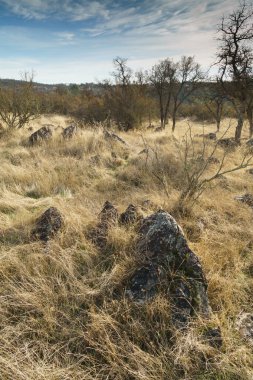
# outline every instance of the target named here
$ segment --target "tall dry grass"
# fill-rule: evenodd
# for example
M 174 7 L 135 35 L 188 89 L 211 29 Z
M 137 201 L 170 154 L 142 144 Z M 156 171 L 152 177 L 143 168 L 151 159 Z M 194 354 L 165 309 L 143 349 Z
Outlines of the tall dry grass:
M 252 221 L 253 211 L 249 207 L 234 200 L 234 196 L 253 191 L 253 177 L 246 170 L 230 174 L 206 191 L 193 208 L 186 213 L 177 212 L 176 205 L 180 193 L 181 165 L 174 139 L 168 130 L 160 133 L 140 131 L 120 135 L 128 142 L 127 146 L 105 140 L 101 130 L 83 130 L 70 141 L 63 141 L 60 136 L 61 128 L 56 128 L 52 142 L 32 147 L 27 146 L 26 141 L 31 131 L 26 129 L 0 139 L 0 329 L 0 378 L 5 380 L 50 380 L 81 379 L 150 380 L 154 379 L 215 380 L 248 380 L 253 379 L 252 349 L 236 330 L 236 320 L 241 311 L 252 312 L 252 295 L 253 283 L 250 269 L 253 264 L 252 253 L 249 243 L 253 240 Z M 172 213 L 183 227 L 191 247 L 200 258 L 209 283 L 208 292 L 213 313 L 209 321 L 198 318 L 191 323 L 188 330 L 178 331 L 171 325 L 169 301 L 161 294 L 147 304 L 136 305 L 123 296 L 114 296 L 122 291 L 122 284 L 135 267 L 135 229 L 116 226 L 110 233 L 104 255 L 87 238 L 87 232 L 96 222 L 98 214 L 105 200 L 111 200 L 122 212 L 130 202 L 139 205 L 145 216 L 160 208 Z M 51 243 L 47 253 L 41 243 L 30 241 L 30 232 L 37 217 L 48 207 L 57 206 L 64 218 L 64 229 Z M 207 326 L 221 326 L 223 345 L 221 350 L 211 347 L 202 337 Z M 67 121 L 56 116 L 52 119 L 44 116 L 33 129 L 44 123 L 65 126 Z M 242 151 L 238 149 L 229 154 L 226 165 L 236 164 L 240 160 Z M 187 128 L 187 122 L 180 122 L 175 137 L 180 141 Z M 140 153 L 146 145 L 159 152 L 159 163 L 152 153 Z M 167 193 L 155 174 L 162 172 L 166 179 Z M 194 124 L 193 134 L 202 134 L 202 125 Z M 208 125 L 206 132 L 216 129 L 213 125 Z M 222 150 L 218 148 L 217 157 L 222 156 Z M 223 131 L 229 122 L 224 121 Z

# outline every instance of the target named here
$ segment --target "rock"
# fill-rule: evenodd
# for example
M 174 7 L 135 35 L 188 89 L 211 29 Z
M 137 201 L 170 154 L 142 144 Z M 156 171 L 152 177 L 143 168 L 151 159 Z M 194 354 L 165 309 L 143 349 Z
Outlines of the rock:
M 138 211 L 137 207 L 132 204 L 130 204 L 125 211 L 125 212 L 122 213 L 119 218 L 119 222 L 124 225 L 129 224 L 135 223 L 137 220 L 141 218 L 141 216 L 139 212 Z
M 155 132 L 159 132 L 164 131 L 164 128 L 160 126 L 161 127 L 157 127 L 155 130 Z
M 209 345 L 215 348 L 220 349 L 222 346 L 223 342 L 221 332 L 220 326 L 215 328 L 209 328 L 205 331 L 204 335 L 204 339 L 209 343 Z
M 44 126 L 32 134 L 29 138 L 29 142 L 32 146 L 33 145 L 43 140 L 49 140 L 52 136 L 52 132 L 49 126 Z
M 90 163 L 94 165 L 100 165 L 102 159 L 100 155 L 98 154 L 99 155 L 95 155 L 90 158 Z
M 115 225 L 118 219 L 118 213 L 117 209 L 113 206 L 113 204 L 108 201 L 106 201 L 104 205 L 102 210 L 99 215 L 100 221 L 100 223 L 106 224 L 107 226 L 111 225 Z
M 106 139 L 110 139 L 118 141 L 125 145 L 127 145 L 126 141 L 124 140 L 116 134 L 112 132 L 107 131 L 109 130 L 104 129 L 104 136 Z
M 217 143 L 219 145 L 225 149 L 233 149 L 237 147 L 237 146 L 241 144 L 240 143 L 234 140 L 236 139 L 233 138 L 222 138 L 224 139 L 219 139 Z
M 246 194 L 239 196 L 235 197 L 236 200 L 241 201 L 241 202 L 246 204 L 252 208 L 253 208 L 253 195 L 249 193 L 246 193 Z
M 32 236 L 36 239 L 39 239 L 46 242 L 47 241 L 51 238 L 62 228 L 63 224 L 63 219 L 60 213 L 57 208 L 53 207 L 51 207 L 48 209 L 37 219 L 35 228 L 32 232 Z
M 116 225 L 118 220 L 118 212 L 116 208 L 108 201 L 106 201 L 104 205 L 102 210 L 99 215 L 99 222 L 95 228 L 91 231 L 90 236 L 90 237 L 94 244 L 95 244 L 101 249 L 102 249 L 106 246 L 108 233 L 110 228 Z
M 142 200 L 141 206 L 142 210 L 146 211 L 148 210 L 155 209 L 155 205 L 151 200 L 147 199 L 143 201 Z
M 210 133 L 197 135 L 200 137 L 204 137 L 203 138 L 212 140 L 216 140 L 217 136 L 215 135 L 217 134 L 212 132 Z
M 247 171 L 247 172 L 252 175 L 253 175 L 253 168 L 252 168 Z
M 236 322 L 236 327 L 240 334 L 242 338 L 243 338 L 251 345 L 253 345 L 253 314 L 249 313 L 243 313 L 241 314 L 240 314 Z
M 64 139 L 71 139 L 77 131 L 77 127 L 75 125 L 71 125 L 69 126 L 64 129 L 63 130 L 62 135 Z
M 173 312 L 172 318 L 177 325 L 183 325 L 188 321 L 190 317 L 197 313 L 207 317 L 210 311 L 207 293 L 207 282 L 198 258 L 190 249 L 188 245 L 182 230 L 172 216 L 165 211 L 159 211 L 143 220 L 139 231 L 140 237 L 137 243 L 137 252 L 140 265 L 129 281 L 126 293 L 134 300 L 138 302 L 143 302 L 154 297 L 160 288 L 171 299 Z

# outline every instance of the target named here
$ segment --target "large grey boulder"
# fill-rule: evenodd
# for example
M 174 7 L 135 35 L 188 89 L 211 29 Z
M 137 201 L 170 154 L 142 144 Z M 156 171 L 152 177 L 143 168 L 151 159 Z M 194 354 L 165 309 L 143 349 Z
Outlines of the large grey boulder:
M 139 230 L 140 237 L 137 243 L 137 251 L 139 266 L 129 281 L 126 290 L 126 294 L 134 301 L 143 303 L 151 299 L 160 291 L 170 298 L 172 307 L 172 317 L 175 323 L 179 325 L 187 323 L 190 317 L 196 314 L 200 314 L 205 317 L 209 316 L 210 310 L 207 293 L 207 282 L 200 261 L 196 255 L 189 247 L 183 232 L 181 228 L 170 214 L 164 211 L 159 211 L 144 219 Z

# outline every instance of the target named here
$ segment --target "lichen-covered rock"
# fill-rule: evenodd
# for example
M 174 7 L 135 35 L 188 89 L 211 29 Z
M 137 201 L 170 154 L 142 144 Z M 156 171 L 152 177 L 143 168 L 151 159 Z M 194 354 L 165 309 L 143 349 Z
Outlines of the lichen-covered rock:
M 135 222 L 141 218 L 141 216 L 139 212 L 138 213 L 138 208 L 134 205 L 133 204 L 129 204 L 129 205 L 125 211 L 120 215 L 119 220 L 120 224 L 127 225 L 135 223 Z
M 52 136 L 52 131 L 50 127 L 46 126 L 44 126 L 32 134 L 29 138 L 29 142 L 32 146 L 33 145 L 41 141 L 49 140 Z
M 64 139 L 71 139 L 77 131 L 77 127 L 75 125 L 71 125 L 63 129 L 62 135 Z
M 93 242 L 100 248 L 104 248 L 107 242 L 107 238 L 110 227 L 111 227 L 115 226 L 118 221 L 118 213 L 117 209 L 113 206 L 113 204 L 108 201 L 106 201 L 104 205 L 102 210 L 99 215 L 99 222 L 95 228 L 90 232 L 90 237 Z
M 37 219 L 35 228 L 33 229 L 32 234 L 33 238 L 38 239 L 39 239 L 46 242 L 47 241 L 51 238 L 62 228 L 63 224 L 63 219 L 60 213 L 57 208 L 53 207 L 51 207 L 48 209 Z
M 115 225 L 118 219 L 118 212 L 117 210 L 111 202 L 107 201 L 106 201 L 104 205 L 102 210 L 99 215 L 100 223 L 105 224 L 106 224 L 108 228 L 111 225 Z
M 142 302 L 151 298 L 156 295 L 159 289 L 171 299 L 173 312 L 172 318 L 177 324 L 185 324 L 196 312 L 204 316 L 208 316 L 210 311 L 207 293 L 207 282 L 201 265 L 198 258 L 191 250 L 188 245 L 182 230 L 172 216 L 166 212 L 159 211 L 154 214 L 144 219 L 139 230 L 140 237 L 137 243 L 137 253 L 140 265 L 129 281 L 126 293 L 134 300 L 138 302 Z

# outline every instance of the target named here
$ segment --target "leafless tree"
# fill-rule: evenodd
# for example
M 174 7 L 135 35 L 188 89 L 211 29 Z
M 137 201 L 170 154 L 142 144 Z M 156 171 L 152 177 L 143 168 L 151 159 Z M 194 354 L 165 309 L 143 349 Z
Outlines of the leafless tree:
M 194 57 L 190 56 L 189 57 L 183 56 L 180 61 L 177 65 L 176 76 L 176 80 L 173 86 L 172 91 L 172 112 L 171 110 L 172 118 L 172 131 L 174 131 L 176 126 L 176 117 L 179 109 L 182 104 L 195 92 L 198 87 L 199 82 L 204 79 L 204 75 L 201 71 L 199 64 L 195 62 Z
M 160 115 L 161 127 L 165 129 L 165 123 L 168 118 L 170 102 L 171 102 L 172 90 L 176 80 L 176 76 L 177 66 L 173 61 L 167 58 L 161 61 L 153 67 L 151 71 L 149 76 L 149 80 L 155 91 L 158 97 L 159 103 Z
M 117 84 L 122 85 L 122 86 L 124 89 L 130 84 L 132 75 L 132 71 L 127 65 L 127 63 L 128 59 L 120 57 L 116 57 L 113 61 L 113 64 L 115 69 L 112 73 L 113 77 L 114 76 L 116 83 Z
M 224 106 L 227 99 L 224 93 L 223 88 L 218 77 L 217 77 L 215 81 L 215 82 L 209 84 L 206 90 L 206 92 L 204 96 L 204 102 L 205 106 L 208 110 L 214 119 L 215 119 L 217 128 L 217 133 L 220 129 L 220 125 L 221 121 L 224 111 Z
M 239 6 L 239 7 L 226 17 L 222 18 L 221 23 L 218 29 L 219 35 L 219 46 L 217 54 L 220 76 L 225 92 L 229 97 L 236 110 L 238 120 L 235 135 L 235 140 L 239 141 L 241 136 L 244 120 L 248 94 L 249 84 L 252 80 L 252 74 L 253 52 L 252 48 L 253 34 L 253 11 L 252 6 L 243 1 Z

